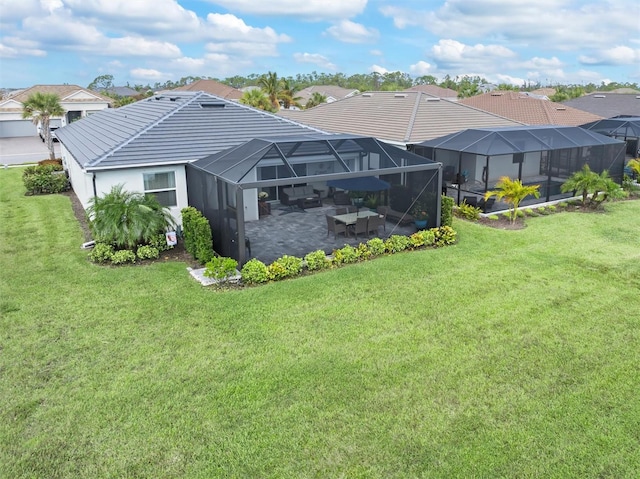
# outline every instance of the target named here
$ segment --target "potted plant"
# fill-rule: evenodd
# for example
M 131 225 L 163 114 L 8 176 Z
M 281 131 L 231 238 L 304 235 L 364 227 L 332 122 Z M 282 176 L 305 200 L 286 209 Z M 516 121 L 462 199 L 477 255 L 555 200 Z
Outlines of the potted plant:
M 258 200 L 262 202 L 266 201 L 267 200 L 269 196 L 268 192 L 264 191 L 260 191 L 258 194 Z
M 417 199 L 411 211 L 414 221 L 414 223 L 417 229 L 424 229 L 427 227 L 428 217 L 428 212 L 426 202 Z

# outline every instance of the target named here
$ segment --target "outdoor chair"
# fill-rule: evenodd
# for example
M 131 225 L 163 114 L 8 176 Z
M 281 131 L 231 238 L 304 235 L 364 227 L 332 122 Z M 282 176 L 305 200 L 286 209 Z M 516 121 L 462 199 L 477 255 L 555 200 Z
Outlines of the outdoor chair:
M 369 237 L 368 226 L 368 217 L 358 217 L 355 224 L 352 227 L 352 231 L 354 234 L 356 241 L 358 238 L 358 234 L 366 234 L 367 238 Z
M 333 196 L 333 200 L 335 205 L 351 205 L 351 199 L 347 193 L 338 191 L 336 192 L 335 192 Z
M 478 205 L 478 200 L 476 196 L 464 196 L 463 198 L 463 202 L 464 202 L 468 205 L 475 207 L 479 206 Z
M 351 205 L 346 207 L 347 213 L 354 213 L 358 212 L 358 207 L 353 205 Z
M 326 216 L 328 232 L 327 230 L 327 236 L 329 236 L 329 233 L 332 232 L 334 233 L 334 240 L 337 239 L 337 234 L 342 233 L 346 236 L 347 232 L 347 228 L 345 224 L 336 222 L 333 217 L 329 215 L 324 215 Z
M 492 209 L 495 203 L 496 199 L 494 198 L 490 198 L 486 200 L 482 197 L 479 201 L 477 206 L 481 209 L 483 213 L 486 213 Z
M 386 232 L 386 221 L 384 215 L 373 216 L 369 217 L 368 222 L 368 233 L 373 232 L 378 237 L 379 226 L 383 226 Z
M 342 208 L 337 208 L 335 209 L 335 213 L 336 215 L 340 215 L 347 214 L 348 210 L 346 207 L 340 207 Z

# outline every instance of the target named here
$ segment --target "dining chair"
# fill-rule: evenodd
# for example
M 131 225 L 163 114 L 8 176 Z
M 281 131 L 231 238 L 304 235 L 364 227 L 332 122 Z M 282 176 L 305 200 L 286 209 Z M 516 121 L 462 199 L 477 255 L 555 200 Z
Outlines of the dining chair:
M 358 238 L 358 234 L 366 234 L 367 238 L 369 237 L 368 228 L 368 223 L 369 217 L 357 217 L 356 222 L 352 228 L 356 241 Z
M 342 215 L 347 213 L 348 212 L 347 208 L 343 207 L 339 208 L 337 208 L 335 209 L 336 215 Z
M 373 232 L 377 237 L 378 235 L 379 227 L 382 226 L 386 229 L 386 221 L 384 215 L 378 215 L 374 216 L 370 216 L 368 219 L 368 233 Z
M 347 226 L 343 223 L 336 222 L 334 218 L 330 215 L 326 215 L 327 227 L 328 231 L 327 232 L 327 236 L 329 236 L 329 233 L 332 232 L 334 233 L 334 240 L 337 239 L 337 234 L 342 233 L 346 236 L 347 234 Z

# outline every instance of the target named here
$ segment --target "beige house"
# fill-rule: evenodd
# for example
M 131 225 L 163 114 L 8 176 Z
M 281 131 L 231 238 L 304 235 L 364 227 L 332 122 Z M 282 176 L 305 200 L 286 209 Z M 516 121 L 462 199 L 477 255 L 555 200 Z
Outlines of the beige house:
M 229 100 L 239 100 L 242 96 L 243 92 L 237 89 L 214 80 L 200 79 L 186 85 L 176 88 L 170 91 L 189 91 L 194 92 L 201 91 Z
M 11 92 L 0 101 L 0 138 L 33 136 L 37 135 L 37 128 L 31 120 L 22 119 L 23 104 L 31 95 L 37 92 L 48 94 L 57 94 L 60 99 L 60 104 L 66 113 L 61 117 L 52 117 L 50 126 L 57 127 L 64 126 L 86 116 L 109 107 L 111 100 L 97 93 L 79 86 L 66 85 L 36 85 L 24 90 L 18 90 Z

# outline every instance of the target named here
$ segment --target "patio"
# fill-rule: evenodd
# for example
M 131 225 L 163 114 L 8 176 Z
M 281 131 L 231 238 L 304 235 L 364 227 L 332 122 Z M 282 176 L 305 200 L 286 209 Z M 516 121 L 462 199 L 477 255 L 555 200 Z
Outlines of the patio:
M 245 222 L 245 231 L 250 243 L 251 256 L 247 248 L 247 257 L 256 258 L 267 264 L 282 256 L 283 251 L 292 256 L 303 257 L 308 253 L 321 249 L 329 254 L 335 249 L 340 248 L 347 244 L 354 246 L 367 241 L 367 236 L 358 235 L 358 241 L 351 235 L 346 237 L 342 234 L 338 234 L 335 240 L 333 233 L 327 235 L 326 214 L 333 215 L 336 207 L 328 200 L 324 200 L 323 207 L 304 209 L 275 204 L 271 208 L 271 215 L 265 216 L 258 220 Z M 386 226 L 386 231 L 380 226 L 377 238 L 386 239 L 392 234 L 408 235 L 417 231 L 414 225 L 402 226 L 397 226 L 387 219 Z

